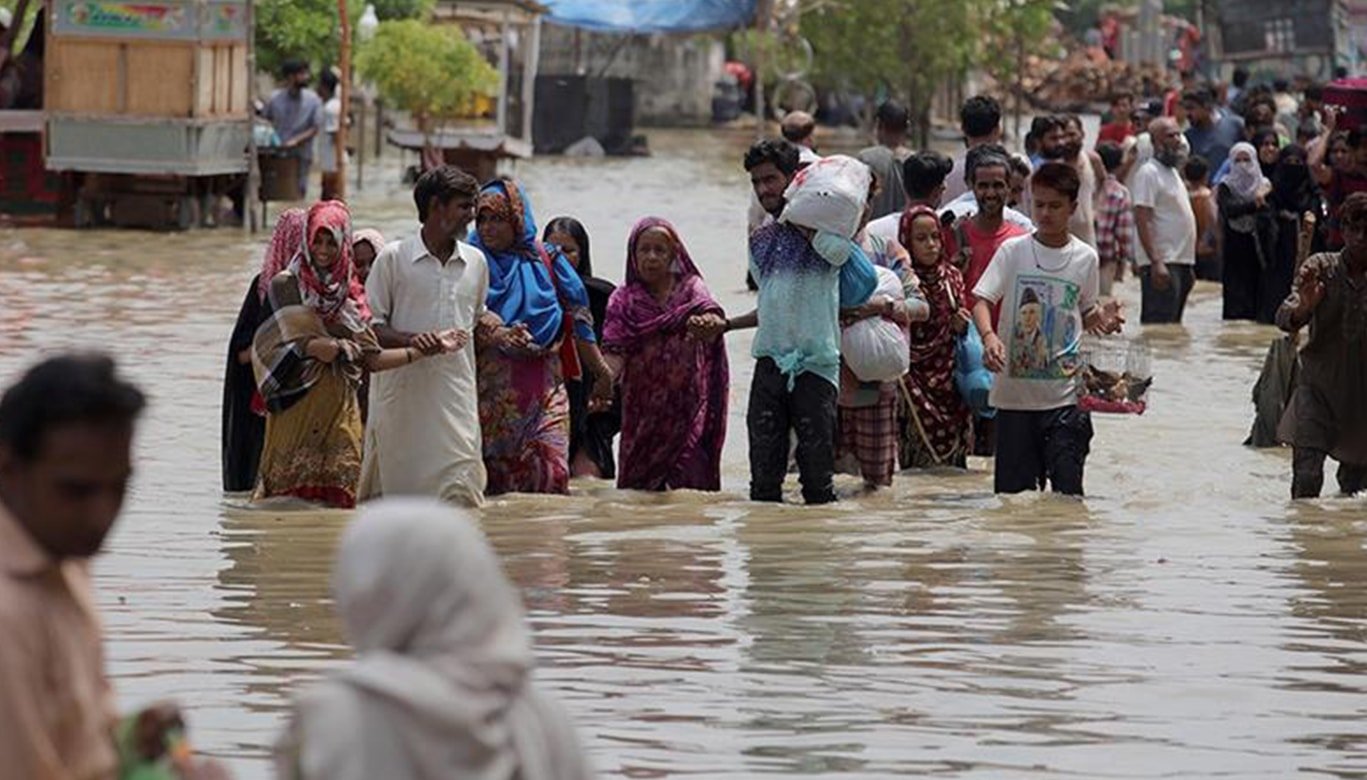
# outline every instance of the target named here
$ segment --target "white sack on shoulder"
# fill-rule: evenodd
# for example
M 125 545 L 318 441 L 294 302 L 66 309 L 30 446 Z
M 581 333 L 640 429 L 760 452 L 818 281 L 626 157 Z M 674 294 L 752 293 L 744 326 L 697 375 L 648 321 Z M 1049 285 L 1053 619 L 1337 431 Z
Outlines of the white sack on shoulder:
M 843 328 L 841 342 L 842 358 L 855 376 L 863 382 L 885 382 L 897 380 L 909 370 L 909 343 L 907 334 L 898 324 L 878 315 L 859 321 Z M 881 266 L 875 268 L 879 281 L 873 296 L 887 296 L 901 305 L 905 300 L 902 282 L 894 272 Z
M 856 159 L 841 154 L 822 158 L 796 173 L 784 194 L 787 203 L 779 219 L 783 222 L 851 238 L 858 231 L 873 176 L 868 166 Z

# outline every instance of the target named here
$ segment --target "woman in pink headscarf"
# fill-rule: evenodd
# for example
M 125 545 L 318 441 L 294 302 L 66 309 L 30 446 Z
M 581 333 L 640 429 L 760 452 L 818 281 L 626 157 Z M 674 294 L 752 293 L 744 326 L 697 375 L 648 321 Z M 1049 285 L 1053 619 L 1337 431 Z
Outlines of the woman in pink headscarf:
M 252 490 L 256 481 L 265 428 L 265 407 L 257 390 L 251 363 L 251 346 L 255 333 L 267 315 L 266 298 L 271 281 L 302 249 L 306 214 L 305 209 L 293 208 L 281 213 L 262 260 L 259 272 L 252 280 L 241 307 L 230 339 L 225 372 L 222 411 L 222 457 L 223 489 L 227 492 L 243 492 Z
M 338 201 L 317 202 L 307 213 L 304 242 L 285 268 L 269 282 L 269 315 L 254 334 L 251 357 L 257 385 L 267 410 L 264 442 L 254 499 L 290 497 L 346 509 L 354 506 L 361 468 L 362 425 L 357 390 L 364 371 L 383 371 L 422 359 L 424 355 L 413 347 L 381 349 L 369 324 L 370 314 L 364 291 L 354 276 L 349 211 Z M 453 331 L 443 335 L 443 346 L 450 351 L 463 347 L 469 334 Z
M 725 435 L 729 378 L 725 346 L 720 336 L 708 342 L 691 336 L 688 329 L 714 324 L 725 316 L 711 295 L 672 224 L 660 218 L 646 218 L 637 224 L 629 237 L 626 282 L 611 295 L 605 318 L 603 351 L 622 388 L 622 431 L 618 483 L 621 488 L 659 491 L 674 489 L 719 490 L 721 454 Z

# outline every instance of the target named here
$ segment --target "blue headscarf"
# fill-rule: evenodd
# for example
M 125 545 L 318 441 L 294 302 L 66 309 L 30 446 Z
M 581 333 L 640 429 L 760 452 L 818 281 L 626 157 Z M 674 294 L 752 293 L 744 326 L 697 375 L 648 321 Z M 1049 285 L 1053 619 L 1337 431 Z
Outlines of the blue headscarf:
M 538 240 L 534 216 L 520 187 L 506 178 L 487 183 L 480 191 L 478 210 L 482 213 L 493 210 L 494 216 L 513 223 L 516 236 L 513 246 L 499 252 L 488 248 L 475 230 L 470 242 L 486 255 L 490 276 L 486 305 L 508 325 L 525 323 L 537 345 L 544 348 L 554 343 L 561 335 L 565 313 L 561 306 L 587 311 L 588 297 L 582 281 L 569 262 L 557 248 L 542 246 Z M 590 324 L 586 340 L 582 328 L 575 329 L 582 340 L 594 341 Z M 555 274 L 554 280 L 543 258 L 543 252 L 551 259 Z

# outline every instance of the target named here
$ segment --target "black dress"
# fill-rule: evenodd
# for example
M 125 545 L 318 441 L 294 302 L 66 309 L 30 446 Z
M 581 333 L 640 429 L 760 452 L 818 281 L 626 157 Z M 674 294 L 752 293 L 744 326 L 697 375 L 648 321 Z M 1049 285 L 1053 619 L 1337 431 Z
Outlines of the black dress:
M 1272 259 L 1267 268 L 1259 294 L 1256 319 L 1263 324 L 1275 324 L 1277 309 L 1289 295 L 1293 284 L 1299 241 L 1301 215 L 1308 211 L 1319 217 L 1322 213 L 1322 205 L 1318 193 L 1306 188 L 1296 192 L 1280 193 L 1275 190 L 1270 199 L 1275 224 Z M 1323 250 L 1324 241 L 1318 224 L 1309 250 L 1312 254 Z
M 230 339 L 225 370 L 222 413 L 222 455 L 223 487 L 226 492 L 250 491 L 255 487 L 265 430 L 265 419 L 251 410 L 252 398 L 256 391 L 256 382 L 251 364 L 243 364 L 238 361 L 238 353 L 251 347 L 254 336 L 263 318 L 269 314 L 269 308 L 258 296 L 258 278 L 253 278 L 242 305 Z
M 604 479 L 616 479 L 616 468 L 612 442 L 620 430 L 621 422 L 619 401 L 606 411 L 591 414 L 587 409 L 593 382 L 593 374 L 586 368 L 583 379 L 566 381 L 570 407 L 570 435 L 569 456 L 571 464 L 579 451 L 583 450 L 599 470 Z M 595 332 L 600 344 L 608 301 L 615 288 L 611 282 L 587 276 L 584 280 L 595 325 Z
M 1221 184 L 1216 191 L 1222 235 L 1223 320 L 1256 320 L 1259 315 L 1259 303 L 1263 296 L 1264 279 L 1275 251 L 1275 228 L 1271 209 L 1267 206 L 1258 206 L 1255 201 L 1242 199 L 1234 195 L 1227 185 Z

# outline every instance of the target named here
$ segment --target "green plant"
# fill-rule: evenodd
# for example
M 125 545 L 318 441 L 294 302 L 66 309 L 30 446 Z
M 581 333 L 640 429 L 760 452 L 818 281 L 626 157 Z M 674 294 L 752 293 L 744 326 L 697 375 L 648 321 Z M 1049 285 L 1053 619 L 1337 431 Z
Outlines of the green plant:
M 906 101 L 923 134 L 927 131 L 929 108 L 935 89 L 947 81 L 959 77 L 972 62 L 981 42 L 981 32 L 974 23 L 977 2 L 973 0 L 827 0 L 801 16 L 801 32 L 811 43 L 815 53 L 815 81 L 826 86 L 841 84 L 870 95 L 889 93 Z
M 356 67 L 359 74 L 374 84 L 388 101 L 411 114 L 418 126 L 428 138 L 446 121 L 469 108 L 477 95 L 491 95 L 499 84 L 498 73 L 465 37 L 459 28 L 451 25 L 432 26 L 415 20 L 381 22 L 374 38 L 361 47 L 356 58 Z
M 336 0 L 258 0 L 254 6 L 257 69 L 277 75 L 284 61 L 291 58 L 301 58 L 315 65 L 336 62 L 339 56 L 340 29 Z M 382 20 L 425 18 L 435 4 L 435 0 L 372 0 L 378 17 Z M 363 0 L 353 0 L 347 4 L 353 31 L 365 7 Z

